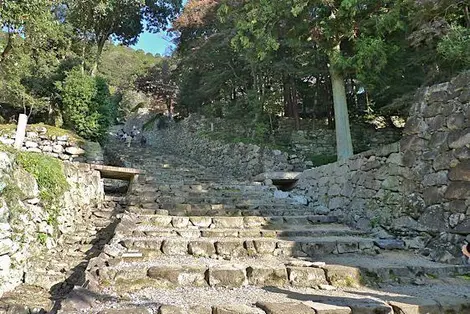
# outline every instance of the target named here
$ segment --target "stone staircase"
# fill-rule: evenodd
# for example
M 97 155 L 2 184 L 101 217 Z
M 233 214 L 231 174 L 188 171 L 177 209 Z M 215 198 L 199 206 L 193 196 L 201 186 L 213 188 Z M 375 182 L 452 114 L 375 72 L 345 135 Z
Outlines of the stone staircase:
M 119 153 L 126 166 L 142 169 L 147 173 L 136 181 L 126 199 L 121 200 L 127 207 L 110 245 L 105 246 L 103 253 L 90 261 L 87 271 L 88 286 L 77 287 L 63 303 L 61 313 L 93 313 L 110 314 L 129 313 L 266 314 L 419 313 L 470 313 L 470 287 L 466 278 L 470 268 L 465 265 L 451 265 L 434 263 L 407 250 L 401 241 L 378 239 L 372 235 L 339 223 L 340 217 L 315 215 L 310 207 L 292 197 L 274 198 L 275 188 L 257 183 L 241 182 L 229 177 L 223 177 L 190 161 L 158 153 L 148 149 L 119 147 Z

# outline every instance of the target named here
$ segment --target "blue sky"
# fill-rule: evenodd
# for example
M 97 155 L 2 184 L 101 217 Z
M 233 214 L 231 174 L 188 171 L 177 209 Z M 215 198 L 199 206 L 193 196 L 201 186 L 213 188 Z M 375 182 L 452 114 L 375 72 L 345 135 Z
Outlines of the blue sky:
M 140 35 L 139 40 L 137 44 L 131 47 L 135 49 L 141 49 L 145 51 L 153 54 L 157 54 L 166 55 L 171 54 L 171 50 L 174 46 L 166 32 L 154 33 L 150 33 L 146 32 Z
M 135 49 L 141 49 L 146 52 L 154 54 L 167 55 L 171 54 L 172 50 L 174 46 L 166 32 L 154 33 L 145 32 L 141 34 L 139 40 L 137 44 L 131 47 Z M 184 6 L 188 0 L 184 0 L 182 2 Z

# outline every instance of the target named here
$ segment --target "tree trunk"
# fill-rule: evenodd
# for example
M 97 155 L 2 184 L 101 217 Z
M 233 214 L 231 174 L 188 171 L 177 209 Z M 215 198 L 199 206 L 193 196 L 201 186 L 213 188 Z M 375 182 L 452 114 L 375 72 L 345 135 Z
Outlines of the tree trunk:
M 95 76 L 97 72 L 99 63 L 101 58 L 102 52 L 107 39 L 107 37 L 103 37 L 98 40 L 97 52 L 93 64 L 91 72 L 91 76 Z
M 4 62 L 9 54 L 13 48 L 13 37 L 12 33 L 8 33 L 8 36 L 7 43 L 3 51 L 0 56 L 0 64 Z
M 337 154 L 338 160 L 342 160 L 347 159 L 353 155 L 353 149 L 351 137 L 347 104 L 344 78 L 340 72 L 336 70 L 330 57 L 330 65 L 329 70 L 331 78 L 334 107 L 334 109 L 336 136 Z

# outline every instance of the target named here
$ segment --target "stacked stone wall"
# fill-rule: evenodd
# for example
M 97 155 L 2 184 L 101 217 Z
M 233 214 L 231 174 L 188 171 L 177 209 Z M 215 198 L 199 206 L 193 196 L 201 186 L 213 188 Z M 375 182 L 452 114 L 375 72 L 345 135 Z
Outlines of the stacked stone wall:
M 400 142 L 357 155 L 348 160 L 308 170 L 303 173 L 299 181 L 295 192 L 306 196 L 314 206 L 316 211 L 326 214 L 341 215 L 346 222 L 363 229 L 374 229 L 385 237 L 392 235 L 404 238 L 409 248 L 417 249 L 437 260 L 445 262 L 460 262 L 460 247 L 464 240 L 470 240 L 470 89 L 470 71 L 460 75 L 450 82 L 423 89 L 417 97 L 418 101 L 413 105 L 404 131 L 404 135 Z
M 190 158 L 199 162 L 205 166 L 216 169 L 222 173 L 240 178 L 250 178 L 263 172 L 272 171 L 291 171 L 295 168 L 305 169 L 303 162 L 295 156 L 291 156 L 287 153 L 276 150 L 261 147 L 253 144 L 235 143 L 228 144 L 201 136 L 200 132 L 204 129 L 204 125 L 199 121 L 196 122 L 189 118 L 179 123 L 172 124 L 166 129 L 153 131 L 152 134 L 145 135 L 149 138 L 149 143 L 157 149 L 171 153 L 177 156 L 184 156 Z
M 44 269 L 44 262 L 40 265 L 47 256 L 59 252 L 59 248 L 69 246 L 74 243 L 73 239 L 89 229 L 93 229 L 93 216 L 92 209 L 100 205 L 104 198 L 103 184 L 99 172 L 92 170 L 89 165 L 68 162 L 64 163 L 65 176 L 69 186 L 65 193 L 56 200 L 58 211 L 58 216 L 53 218 L 44 207 L 36 179 L 30 174 L 16 164 L 14 155 L 4 152 L 0 152 L 0 296 L 6 291 L 10 290 L 22 283 L 48 288 L 66 278 L 67 273 L 56 273 L 51 270 Z M 76 262 L 72 257 L 68 258 L 65 255 L 61 262 L 64 269 L 71 269 L 77 265 L 67 265 Z

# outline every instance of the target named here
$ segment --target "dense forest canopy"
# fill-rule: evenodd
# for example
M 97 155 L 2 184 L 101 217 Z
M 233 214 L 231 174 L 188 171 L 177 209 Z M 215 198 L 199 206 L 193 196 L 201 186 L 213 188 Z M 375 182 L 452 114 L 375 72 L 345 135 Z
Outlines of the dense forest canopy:
M 308 117 L 326 120 L 330 126 L 336 125 L 339 158 L 347 158 L 352 152 L 348 124 L 361 123 L 378 115 L 388 118 L 406 114 L 410 95 L 419 87 L 446 80 L 470 66 L 470 0 L 190 0 L 183 6 L 181 0 L 39 0 L 23 1 L 7 0 L 0 3 L 0 103 L 12 105 L 41 115 L 48 123 L 63 124 L 90 138 L 99 138 L 106 126 L 116 121 L 116 112 L 123 117 L 139 104 L 132 100 L 139 91 L 171 109 L 175 103 L 180 115 L 197 112 L 216 117 L 240 120 L 261 134 L 268 134 L 276 117 L 285 116 L 296 120 Z M 161 31 L 170 28 L 175 37 L 176 50 L 171 57 L 154 56 L 124 47 L 136 42 L 143 31 Z

